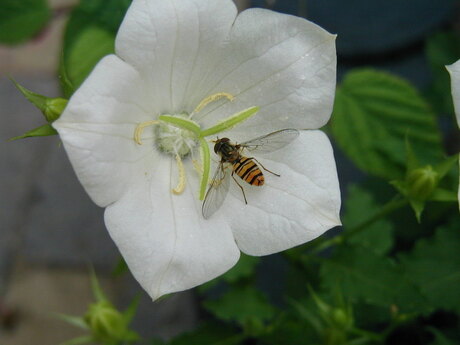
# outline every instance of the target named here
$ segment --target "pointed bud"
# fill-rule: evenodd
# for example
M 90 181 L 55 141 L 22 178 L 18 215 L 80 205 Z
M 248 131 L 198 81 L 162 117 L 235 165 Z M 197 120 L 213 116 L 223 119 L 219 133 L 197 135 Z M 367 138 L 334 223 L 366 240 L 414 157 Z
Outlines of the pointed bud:
M 331 313 L 331 318 L 334 324 L 340 329 L 346 329 L 344 330 L 351 328 L 354 324 L 354 319 L 352 314 L 341 308 L 334 308 Z
M 12 80 L 15 85 L 22 94 L 34 105 L 42 112 L 48 122 L 50 123 L 58 119 L 64 110 L 67 104 L 68 100 L 63 98 L 50 98 L 33 92 L 25 88 L 17 83 L 16 81 Z
M 67 105 L 68 101 L 67 99 L 61 98 L 47 98 L 46 102 L 45 103 L 45 109 L 43 113 L 45 117 L 48 122 L 53 122 L 58 119 L 64 110 Z
M 408 196 L 414 199 L 423 201 L 428 199 L 435 189 L 439 181 L 439 174 L 433 169 L 431 165 L 427 165 L 427 166 L 415 169 L 409 172 L 406 179 L 406 185 Z
M 114 307 L 110 302 L 104 300 L 91 305 L 90 306 L 88 312 L 84 315 L 84 320 L 92 332 L 94 338 L 103 343 L 109 343 L 123 340 L 127 332 L 127 325 L 124 316 L 117 310 Z

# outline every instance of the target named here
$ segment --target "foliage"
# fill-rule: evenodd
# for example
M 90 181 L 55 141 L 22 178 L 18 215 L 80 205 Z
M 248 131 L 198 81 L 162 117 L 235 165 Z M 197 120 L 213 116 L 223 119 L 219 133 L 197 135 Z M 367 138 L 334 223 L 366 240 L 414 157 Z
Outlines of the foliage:
M 406 137 L 410 139 L 416 152 L 428 160 L 438 160 L 442 155 L 441 138 L 435 119 L 435 115 L 413 86 L 402 79 L 384 72 L 367 69 L 351 71 L 344 79 L 343 83 L 337 89 L 335 106 L 332 118 L 332 132 L 339 145 L 360 169 L 370 174 L 389 179 L 400 177 L 403 173 L 405 164 L 405 141 Z
M 330 132 L 340 151 L 366 175 L 360 182 L 344 186 L 343 228 L 338 234 L 322 237 L 301 247 L 292 249 L 274 259 L 282 268 L 280 272 L 264 265 L 268 260 L 242 255 L 238 264 L 224 275 L 198 288 L 197 292 L 205 320 L 195 329 L 167 341 L 153 339 L 144 341 L 152 345 L 232 345 L 240 344 L 275 345 L 305 344 L 322 345 L 392 344 L 402 332 L 426 345 L 444 345 L 460 343 L 459 319 L 460 315 L 460 218 L 457 202 L 458 175 L 456 154 L 448 158 L 442 144 L 444 135 L 438 128 L 438 116 L 446 114 L 453 115 L 449 78 L 444 66 L 460 58 L 460 38 L 456 32 L 439 32 L 427 38 L 426 54 L 433 73 L 433 83 L 423 96 L 408 81 L 386 72 L 366 68 L 350 70 L 338 87 Z M 66 29 L 59 73 L 64 94 L 69 98 L 103 56 L 114 52 L 114 38 L 130 0 L 82 0 L 72 13 Z M 84 318 L 60 315 L 62 319 L 92 334 L 71 340 L 65 344 L 87 343 L 95 340 L 105 344 L 137 341 L 137 334 L 127 328 L 136 310 L 136 302 L 124 312 L 120 312 L 111 304 L 93 278 L 93 289 L 96 301 Z M 0 0 L 0 42 L 11 44 L 20 43 L 36 34 L 46 23 L 50 14 L 44 0 Z M 43 112 L 48 123 L 13 139 L 56 134 L 51 124 L 61 113 L 67 101 L 63 99 L 50 99 L 17 85 L 20 91 Z M 435 313 L 448 313 L 453 322 L 445 327 L 432 320 Z M 126 262 L 120 260 L 113 275 L 120 275 L 127 271 Z M 260 275 L 270 276 L 270 286 L 261 283 Z M 414 209 L 420 224 L 416 223 L 410 206 Z M 453 121 L 450 128 L 457 128 Z
M 61 84 L 63 88 L 65 96 L 69 97 L 73 92 L 84 80 L 100 59 L 106 55 L 114 52 L 114 45 L 115 35 L 127 9 L 130 4 L 131 0 L 114 0 L 110 1 L 100 0 L 82 0 L 79 5 L 74 9 L 67 25 L 64 41 L 63 54 L 60 67 L 61 75 L 65 74 L 65 80 Z
M 51 13 L 46 0 L 0 0 L 0 43 L 8 44 L 12 45 L 21 43 L 31 38 L 39 32 L 47 23 L 51 15 Z

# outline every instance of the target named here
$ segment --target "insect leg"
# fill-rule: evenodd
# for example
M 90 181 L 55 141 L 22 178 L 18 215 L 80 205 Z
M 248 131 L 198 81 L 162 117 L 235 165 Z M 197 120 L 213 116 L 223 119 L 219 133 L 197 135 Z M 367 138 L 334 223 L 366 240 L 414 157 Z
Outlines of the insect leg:
M 251 157 L 249 158 L 253 160 L 257 162 L 256 163 L 266 171 L 276 176 L 280 177 L 280 175 L 269 170 L 264 167 L 258 160 L 253 157 Z
M 236 184 L 240 187 L 241 191 L 242 191 L 245 202 L 245 204 L 248 204 L 247 201 L 243 187 L 241 186 L 235 178 L 234 176 L 234 172 L 233 171 L 231 175 Z

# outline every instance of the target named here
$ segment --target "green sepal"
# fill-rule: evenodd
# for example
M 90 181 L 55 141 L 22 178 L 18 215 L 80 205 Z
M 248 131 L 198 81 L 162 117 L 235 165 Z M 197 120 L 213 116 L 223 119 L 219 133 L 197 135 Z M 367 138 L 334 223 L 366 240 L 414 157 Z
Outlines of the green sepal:
M 456 155 L 451 156 L 444 160 L 440 163 L 436 165 L 435 165 L 433 169 L 437 172 L 440 180 L 445 177 L 445 176 L 453 167 L 457 162 L 459 157 L 458 154 L 454 154 Z
M 406 171 L 410 171 L 416 169 L 421 166 L 417 157 L 414 151 L 407 134 L 406 135 L 405 141 L 406 157 Z
M 458 202 L 458 197 L 457 193 L 450 190 L 445 189 L 441 188 L 437 188 L 432 194 L 429 199 L 429 200 L 433 201 L 446 202 Z
M 246 120 L 255 114 L 261 109 L 257 106 L 253 106 L 244 110 L 233 115 L 228 118 L 221 121 L 216 125 L 202 131 L 201 133 L 201 137 L 205 137 L 219 133 L 230 129 L 236 125 Z
M 425 201 L 418 200 L 414 199 L 409 199 L 409 202 L 411 206 L 415 213 L 416 218 L 419 224 L 420 222 L 421 224 L 421 215 L 425 207 Z
M 405 181 L 401 181 L 397 180 L 395 181 L 391 181 L 390 184 L 394 186 L 402 195 L 406 197 L 415 214 L 416 218 L 419 223 L 421 222 L 421 215 L 424 209 L 425 205 L 425 200 L 421 200 L 413 198 L 410 197 L 407 187 L 407 182 Z
M 67 323 L 79 328 L 87 330 L 89 329 L 88 325 L 87 325 L 82 317 L 69 315 L 59 313 L 55 313 L 54 316 L 59 319 Z
M 50 123 L 58 119 L 64 110 L 67 104 L 68 100 L 63 98 L 51 98 L 38 94 L 27 89 L 19 84 L 13 79 L 11 79 L 14 84 L 19 91 L 35 106 L 42 112 L 46 120 Z
M 104 293 L 100 285 L 95 272 L 93 268 L 91 268 L 90 274 L 91 284 L 91 288 L 94 296 L 97 302 L 108 301 L 108 299 Z
M 60 344 L 61 345 L 76 345 L 85 344 L 94 343 L 95 339 L 91 336 L 83 336 L 79 337 L 72 339 Z
M 125 319 L 126 324 L 128 324 L 131 322 L 135 315 L 139 305 L 140 301 L 140 297 L 138 294 L 132 301 L 128 307 L 123 313 L 124 321 Z
M 49 136 L 58 134 L 56 130 L 49 124 L 46 124 L 31 130 L 27 132 L 22 135 L 11 138 L 8 140 L 10 141 L 27 138 L 30 137 L 36 137 Z

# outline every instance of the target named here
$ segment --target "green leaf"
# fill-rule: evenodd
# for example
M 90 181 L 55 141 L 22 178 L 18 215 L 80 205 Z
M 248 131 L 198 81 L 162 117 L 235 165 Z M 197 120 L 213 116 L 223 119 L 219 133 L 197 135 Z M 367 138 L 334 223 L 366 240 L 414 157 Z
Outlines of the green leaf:
M 215 323 L 208 323 L 202 325 L 193 331 L 181 335 L 173 339 L 168 345 L 235 345 L 240 344 L 244 337 L 242 334 L 237 333 L 237 331 L 230 327 Z
M 50 19 L 51 14 L 46 0 L 0 0 L 0 43 L 11 44 L 16 44 L 21 43 L 38 33 Z
M 435 337 L 435 338 L 434 342 L 430 343 L 430 345 L 455 345 L 455 343 L 449 339 L 440 331 L 434 328 L 432 328 L 428 329 L 432 332 Z
M 460 295 L 459 291 L 460 283 L 460 222 L 458 215 L 456 220 L 449 225 L 438 229 L 436 233 L 432 238 L 419 240 L 411 252 L 400 257 L 409 278 L 417 285 L 422 293 L 434 308 L 440 308 L 460 312 Z
M 309 322 L 303 321 L 299 322 L 299 318 L 288 315 L 288 317 L 284 314 L 273 324 L 268 327 L 267 333 L 260 336 L 262 344 L 277 345 L 297 345 L 302 344 L 315 345 L 324 344 L 324 340 L 320 339 L 319 332 L 312 327 Z
M 61 83 L 67 97 L 82 83 L 100 59 L 114 51 L 114 39 L 123 18 L 132 0 L 82 0 L 72 13 L 67 26 L 64 38 L 64 50 L 60 68 L 61 76 L 67 76 L 61 78 Z
M 114 52 L 114 34 L 98 27 L 88 27 L 82 31 L 71 47 L 65 52 L 65 69 L 67 72 L 67 77 L 74 88 L 78 88 L 99 61 L 105 56 Z
M 221 297 L 215 300 L 207 301 L 204 302 L 203 306 L 217 317 L 225 321 L 236 321 L 243 325 L 244 324 L 252 319 L 260 321 L 265 321 L 274 317 L 275 313 L 275 308 L 271 305 L 263 294 L 253 287 L 249 286 L 250 287 L 235 287 L 231 289 Z
M 369 69 L 360 69 L 347 74 L 342 84 L 337 90 L 334 111 L 332 118 L 332 132 L 339 145 L 358 167 L 367 173 L 388 179 L 401 178 L 405 172 L 405 142 L 407 136 L 418 156 L 431 162 L 440 158 L 442 154 L 441 138 L 434 114 L 415 89 L 406 81 L 390 74 Z
M 59 61 L 58 75 L 60 83 L 64 96 L 68 98 L 72 95 L 75 90 L 75 88 L 73 84 L 70 80 L 67 72 L 67 68 L 64 57 L 64 52 L 61 53 L 60 63 Z
M 371 193 L 358 186 L 350 186 L 348 192 L 348 197 L 345 203 L 345 212 L 342 218 L 345 233 L 348 228 L 353 227 L 365 221 L 368 216 L 377 213 L 380 208 Z M 374 251 L 379 254 L 383 254 L 389 251 L 393 245 L 393 231 L 391 223 L 387 219 L 383 218 L 366 227 L 366 230 L 356 234 L 349 239 L 349 243 L 358 244 Z
M 441 113 L 454 114 L 453 101 L 452 102 L 451 91 L 450 78 L 445 66 L 451 64 L 460 59 L 460 37 L 457 33 L 452 31 L 453 32 L 437 32 L 428 37 L 426 44 L 426 54 L 433 73 L 433 83 L 427 93 L 428 98 L 438 112 Z
M 226 281 L 230 283 L 235 283 L 242 279 L 248 278 L 252 276 L 261 258 L 245 255 L 246 254 L 241 254 L 240 258 L 237 264 L 221 277 Z
M 58 134 L 56 130 L 49 124 L 46 124 L 39 127 L 29 131 L 22 135 L 9 139 L 9 142 L 10 141 L 27 138 L 30 137 L 34 137 L 49 136 Z
M 389 258 L 379 256 L 373 251 L 367 248 L 356 246 L 343 246 L 337 250 L 331 258 L 325 261 L 321 268 L 320 273 L 322 280 L 323 287 L 331 292 L 338 287 L 342 290 L 344 296 L 351 300 L 360 301 L 373 305 L 385 307 L 389 310 L 392 306 L 396 306 L 401 312 L 422 312 L 426 311 L 425 300 L 423 297 L 411 282 L 406 279 L 402 268 Z
M 223 275 L 212 280 L 198 287 L 198 291 L 203 293 L 214 287 L 223 280 L 231 284 L 235 284 L 245 279 L 250 279 L 254 275 L 256 267 L 261 258 L 249 256 L 242 253 L 241 254 L 240 258 L 236 265 Z

